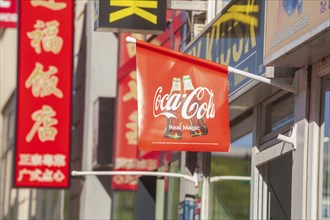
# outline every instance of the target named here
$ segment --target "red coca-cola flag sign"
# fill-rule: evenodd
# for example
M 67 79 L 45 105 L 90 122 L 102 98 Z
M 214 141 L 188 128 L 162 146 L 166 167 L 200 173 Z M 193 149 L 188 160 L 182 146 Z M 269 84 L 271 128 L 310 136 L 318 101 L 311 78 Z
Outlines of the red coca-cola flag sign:
M 69 188 L 70 172 L 70 148 L 71 114 L 72 76 L 73 35 L 74 7 L 74 1 L 64 0 L 47 1 L 26 0 L 19 1 L 18 52 L 17 110 L 16 143 L 15 153 L 16 153 L 15 165 L 14 186 L 20 187 Z
M 221 65 L 168 49 L 150 44 L 137 40 L 136 46 L 137 60 L 138 108 L 139 142 L 139 150 L 167 151 L 174 151 L 225 152 L 229 151 L 230 145 L 230 135 L 228 105 L 228 70 L 226 66 Z

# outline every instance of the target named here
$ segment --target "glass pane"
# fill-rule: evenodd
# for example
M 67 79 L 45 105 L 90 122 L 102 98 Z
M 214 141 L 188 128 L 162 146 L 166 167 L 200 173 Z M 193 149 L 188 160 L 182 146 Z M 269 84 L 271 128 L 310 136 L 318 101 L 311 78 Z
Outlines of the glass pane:
M 323 123 L 322 127 L 323 131 L 321 134 L 321 141 L 320 139 L 321 147 L 321 163 L 322 171 L 321 169 L 322 184 L 321 205 L 320 209 L 321 213 L 321 219 L 329 219 L 330 217 L 330 160 L 330 121 L 330 75 L 328 75 L 322 79 L 322 113 Z
M 164 205 L 165 197 L 165 179 L 163 178 L 157 178 L 156 191 L 156 206 L 155 219 L 162 220 L 164 219 L 164 213 L 165 203 Z M 163 167 L 158 168 L 158 172 L 165 172 L 165 166 L 161 166 Z
M 294 95 L 290 94 L 272 103 L 267 106 L 267 117 L 270 121 L 265 122 L 268 123 L 267 126 L 266 133 L 277 130 L 278 129 L 293 122 L 294 120 Z
M 134 219 L 135 214 L 135 210 L 136 192 L 134 191 L 114 191 L 113 194 L 113 205 L 114 203 L 113 212 L 113 219 L 119 219 L 117 220 L 126 219 Z
M 166 191 L 167 199 L 167 206 L 166 219 L 177 219 L 179 203 L 180 187 L 180 179 L 178 178 L 168 178 L 168 187 Z M 175 161 L 171 163 L 170 166 L 169 172 L 174 173 L 178 173 L 180 170 L 180 165 L 179 161 Z
M 247 181 L 236 181 L 226 180 L 211 183 L 210 219 L 249 219 L 250 201 L 250 183 Z M 228 153 L 224 153 L 212 154 L 211 167 L 211 172 L 212 176 L 223 176 L 227 175 L 234 176 L 251 176 L 251 151 L 253 139 L 252 131 L 231 143 L 231 151 Z

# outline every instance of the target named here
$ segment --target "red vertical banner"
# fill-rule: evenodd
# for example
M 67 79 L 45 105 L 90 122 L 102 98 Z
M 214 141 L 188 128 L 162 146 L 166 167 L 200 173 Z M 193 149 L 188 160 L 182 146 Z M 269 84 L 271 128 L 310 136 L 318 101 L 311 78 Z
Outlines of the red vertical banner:
M 159 166 L 159 154 L 147 158 L 139 159 L 138 142 L 137 95 L 136 68 L 135 53 L 136 55 L 135 45 L 127 44 L 125 40 L 128 35 L 133 36 L 138 39 L 143 39 L 145 35 L 139 34 L 129 34 L 121 33 L 120 38 L 119 61 L 120 67 L 118 71 L 118 85 L 116 111 L 116 125 L 115 132 L 116 130 L 114 161 L 114 170 L 119 171 L 129 171 L 133 170 L 146 171 L 156 170 Z M 130 175 L 123 176 L 118 175 L 113 176 L 112 187 L 115 190 L 137 190 L 137 184 L 138 176 Z
M 73 44 L 74 0 L 27 0 L 19 2 L 19 7 L 18 66 L 18 77 L 16 146 L 15 178 L 14 183 L 16 187 L 31 187 L 64 188 L 69 187 L 70 171 L 70 140 L 72 89 L 72 70 Z
M 133 170 L 148 171 L 152 171 L 160 167 L 162 157 L 162 152 L 144 151 L 138 151 L 138 131 L 137 110 L 138 106 L 137 99 L 137 78 L 135 57 L 136 53 L 136 48 L 134 44 L 127 44 L 126 37 L 129 36 L 142 40 L 146 38 L 143 34 L 136 34 L 120 33 L 119 38 L 120 43 L 119 56 L 118 85 L 116 112 L 116 131 L 114 161 L 114 170 L 121 171 L 129 171 Z M 137 190 L 137 176 L 113 176 L 112 187 L 115 190 Z M 159 45 L 163 43 L 169 47 L 171 43 L 170 38 L 171 34 L 168 28 L 164 33 L 152 40 L 153 44 Z M 175 30 L 179 29 L 184 23 L 184 21 L 180 15 L 175 19 L 174 26 Z M 171 14 L 168 10 L 168 16 Z
M 132 59 L 119 69 L 119 75 L 125 75 L 119 80 L 118 86 L 116 112 L 116 137 L 115 144 L 116 148 L 114 161 L 115 161 L 114 171 L 129 171 L 133 170 L 146 171 L 156 169 L 159 165 L 159 159 L 155 158 L 151 158 L 140 160 L 138 152 L 138 117 L 137 107 L 136 70 L 135 72 L 136 64 L 135 59 Z M 115 190 L 137 190 L 137 182 L 138 176 L 124 175 L 126 176 L 115 175 L 117 176 L 113 176 L 112 187 Z
M 135 38 L 136 39 L 142 40 L 146 37 L 142 34 L 134 34 L 124 33 L 120 33 L 119 36 L 119 67 L 121 67 L 129 61 L 130 59 L 136 55 L 136 50 L 135 45 L 129 44 L 127 44 L 126 39 L 127 36 L 131 36 Z M 120 73 L 117 74 L 119 74 L 118 77 L 120 77 Z
M 119 35 L 120 42 L 119 57 L 118 84 L 116 112 L 116 120 L 115 129 L 116 133 L 115 140 L 114 166 L 114 170 L 119 171 L 128 171 L 133 169 L 135 170 L 138 162 L 137 131 L 137 115 L 136 82 L 136 73 L 135 68 L 136 64 L 135 59 L 130 59 L 135 56 L 135 48 L 127 45 L 125 42 L 125 38 L 131 34 L 121 33 Z M 117 175 L 112 177 L 112 188 L 115 190 L 137 190 L 137 176 L 130 175 L 122 176 Z M 139 38 L 144 36 L 140 34 L 135 36 Z

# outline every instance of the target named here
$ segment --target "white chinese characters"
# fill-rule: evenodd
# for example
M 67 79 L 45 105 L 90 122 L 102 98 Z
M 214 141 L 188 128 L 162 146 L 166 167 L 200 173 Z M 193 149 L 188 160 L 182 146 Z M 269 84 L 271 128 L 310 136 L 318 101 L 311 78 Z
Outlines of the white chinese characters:
M 33 154 L 20 154 L 18 164 L 21 166 L 30 167 L 32 168 L 24 168 L 19 171 L 19 175 L 17 179 L 18 182 L 22 182 L 24 178 L 28 178 L 29 181 L 42 182 L 61 182 L 64 180 L 65 176 L 59 168 L 65 167 L 67 163 L 66 160 L 66 155 L 62 154 L 40 154 L 37 153 Z M 49 167 L 44 169 L 38 168 L 42 166 Z M 50 169 L 54 167 L 56 169 Z
M 20 158 L 18 164 L 22 166 L 38 166 L 57 167 L 65 167 L 66 165 L 66 155 L 62 154 L 40 154 L 36 153 L 34 154 L 20 154 L 19 156 Z

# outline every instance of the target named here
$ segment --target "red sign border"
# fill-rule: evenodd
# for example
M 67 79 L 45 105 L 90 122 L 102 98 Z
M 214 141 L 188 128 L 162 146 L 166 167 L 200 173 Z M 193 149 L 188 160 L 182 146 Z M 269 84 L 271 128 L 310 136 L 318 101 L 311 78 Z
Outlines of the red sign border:
M 74 82 L 73 78 L 74 68 L 74 49 L 75 43 L 74 45 L 75 39 L 75 5 L 73 1 L 71 9 L 72 19 L 71 18 L 72 35 L 70 40 L 72 45 L 71 52 L 71 57 L 72 59 L 70 65 L 70 78 L 71 84 L 69 85 L 71 93 L 70 96 L 70 110 L 69 135 L 68 146 L 69 146 L 67 158 L 68 163 L 66 166 L 66 170 L 68 170 L 67 183 L 65 186 L 47 186 L 37 185 L 39 186 L 32 185 L 20 186 L 16 185 L 16 173 L 18 170 L 17 165 L 18 161 L 16 161 L 17 157 L 17 143 L 18 135 L 17 137 L 18 117 L 19 90 L 19 75 L 20 67 L 19 69 L 20 60 L 21 24 L 20 20 L 21 2 L 20 0 L 17 0 L 17 22 L 16 26 L 17 30 L 17 49 L 16 47 L 17 53 L 17 70 L 16 89 L 15 93 L 16 97 L 15 104 L 16 104 L 15 111 L 15 138 L 13 156 L 14 160 L 13 161 L 13 167 L 12 184 L 13 188 L 18 188 L 16 189 L 22 188 L 29 189 L 33 188 L 46 189 L 69 189 L 71 185 L 71 170 L 72 136 L 72 129 L 71 129 L 73 122 L 72 112 L 73 106 L 73 96 Z

